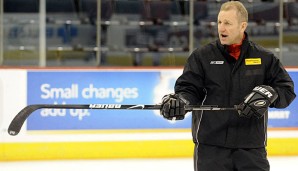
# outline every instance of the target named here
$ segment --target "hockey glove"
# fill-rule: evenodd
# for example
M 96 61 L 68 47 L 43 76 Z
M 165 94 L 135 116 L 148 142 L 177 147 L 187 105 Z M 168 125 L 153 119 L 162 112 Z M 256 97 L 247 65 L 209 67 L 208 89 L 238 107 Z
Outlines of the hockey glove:
M 278 98 L 278 94 L 277 93 L 272 87 L 265 85 L 259 85 L 261 86 L 256 86 L 249 95 L 245 97 L 244 102 L 243 102 L 238 106 L 238 110 L 239 116 L 244 117 L 250 118 L 252 116 L 259 118 L 263 117 L 266 112 L 267 111 L 269 106 Z
M 187 112 L 188 111 L 185 111 L 184 107 L 190 103 L 180 95 L 176 94 L 167 94 L 169 95 L 165 95 L 162 99 L 162 101 L 160 113 L 163 117 L 169 120 L 182 120 Z

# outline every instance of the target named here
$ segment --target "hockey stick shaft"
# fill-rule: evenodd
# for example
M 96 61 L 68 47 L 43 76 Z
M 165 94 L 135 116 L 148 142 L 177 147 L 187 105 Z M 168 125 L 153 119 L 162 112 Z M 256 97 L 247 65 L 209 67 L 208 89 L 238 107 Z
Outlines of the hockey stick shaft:
M 47 108 L 54 109 L 94 109 L 99 110 L 97 109 L 114 110 L 159 110 L 161 109 L 161 105 L 133 105 L 111 104 L 32 104 L 34 105 L 29 105 L 22 109 L 14 118 L 11 122 L 8 129 L 8 133 L 11 135 L 16 135 L 20 132 L 21 128 L 25 121 L 30 115 L 30 114 L 39 109 L 43 109 Z M 186 107 L 185 105 L 185 110 L 189 111 L 200 110 L 237 110 L 237 105 L 232 108 L 220 108 L 216 106 L 196 105 L 187 105 Z

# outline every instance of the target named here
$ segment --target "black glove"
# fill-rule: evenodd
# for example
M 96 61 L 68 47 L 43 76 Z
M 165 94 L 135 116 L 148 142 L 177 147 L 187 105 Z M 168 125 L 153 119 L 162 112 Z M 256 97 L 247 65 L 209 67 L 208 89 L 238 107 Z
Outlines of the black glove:
M 243 102 L 238 106 L 238 110 L 239 116 L 244 117 L 250 118 L 253 115 L 258 118 L 264 117 L 263 116 L 268 109 L 269 106 L 278 98 L 278 94 L 277 93 L 272 87 L 265 85 L 259 85 L 261 86 L 256 86 L 249 95 L 245 97 L 244 102 Z
M 160 113 L 163 117 L 169 120 L 182 120 L 187 112 L 188 111 L 185 111 L 184 107 L 189 104 L 189 101 L 188 101 L 180 95 L 178 94 L 167 94 L 169 95 L 165 95 L 162 99 L 162 101 Z

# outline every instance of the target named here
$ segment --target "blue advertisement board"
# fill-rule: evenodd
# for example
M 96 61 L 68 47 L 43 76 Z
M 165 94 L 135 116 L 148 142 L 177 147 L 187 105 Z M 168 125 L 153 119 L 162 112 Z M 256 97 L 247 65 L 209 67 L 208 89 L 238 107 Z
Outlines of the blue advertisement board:
M 293 127 L 298 128 L 298 97 L 296 97 L 296 98 L 291 104 L 291 105 L 284 109 L 280 109 L 270 108 L 268 117 L 269 117 L 268 123 L 268 127 L 271 128 L 275 128 L 284 127 L 282 128 Z M 298 72 L 296 71 L 289 71 L 289 74 L 293 80 L 295 85 L 294 90 L 297 96 L 298 92 L 298 87 L 297 89 L 298 81 Z
M 155 104 L 159 103 L 163 95 L 173 92 L 173 89 L 175 81 L 182 71 L 180 70 L 140 70 L 136 71 L 132 70 L 124 71 L 82 71 L 73 70 L 69 71 L 28 71 L 27 102 L 28 104 L 93 104 L 97 103 L 104 104 Z M 27 120 L 27 130 L 99 130 L 122 129 L 152 129 L 191 128 L 191 118 L 189 114 L 183 121 L 172 122 L 162 118 L 157 110 L 99 110 L 77 109 L 41 109 L 34 112 Z M 269 116 L 269 127 L 298 127 L 298 100 L 296 99 L 287 109 L 270 109 Z M 298 72 L 290 72 L 291 77 L 294 79 L 296 85 L 298 85 Z M 296 87 L 295 92 L 298 92 Z
M 28 71 L 28 96 L 27 100 L 28 104 L 92 104 L 96 103 L 105 104 L 155 104 L 159 102 L 153 99 L 161 100 L 161 97 L 168 91 L 173 91 L 172 87 L 176 76 L 169 76 L 168 72 L 162 73 L 159 71 L 151 71 L 147 72 L 137 71 L 128 71 L 112 72 L 108 71 L 88 72 L 89 71 L 54 72 L 48 71 L 44 72 Z M 42 109 L 33 113 L 27 120 L 27 130 L 70 130 L 93 129 L 148 129 L 171 128 L 189 128 L 190 124 L 190 117 L 180 122 L 170 123 L 159 115 L 159 111 L 147 110 L 99 110 L 77 109 Z M 168 86 L 164 86 L 166 81 Z M 165 82 L 163 78 L 167 79 Z

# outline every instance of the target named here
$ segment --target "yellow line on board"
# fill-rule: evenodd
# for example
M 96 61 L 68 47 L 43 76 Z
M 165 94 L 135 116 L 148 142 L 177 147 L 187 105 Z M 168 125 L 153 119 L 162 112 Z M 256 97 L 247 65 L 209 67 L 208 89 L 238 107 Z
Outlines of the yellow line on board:
M 192 155 L 193 145 L 191 141 L 187 140 L 160 140 L 156 141 L 132 141 L 110 142 L 65 142 L 43 143 L 4 143 L 0 144 L 1 153 L 0 160 L 4 161 L 15 160 L 40 160 L 63 159 L 94 159 L 100 158 L 104 159 L 113 158 L 140 158 L 183 157 L 187 157 Z
M 148 140 L 146 141 L 122 141 L 117 142 L 113 141 L 107 142 L 41 142 L 13 143 L 0 143 L 0 161 L 30 160 L 46 160 L 69 159 L 100 159 L 123 158 L 162 158 L 193 157 L 193 144 L 191 140 Z M 269 156 L 278 155 L 298 155 L 298 138 L 269 138 L 267 150 Z
M 298 141 L 298 137 L 296 138 L 269 138 L 267 144 L 267 150 L 269 155 L 275 156 L 292 155 L 298 155 L 298 145 L 297 147 Z

